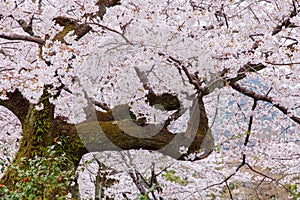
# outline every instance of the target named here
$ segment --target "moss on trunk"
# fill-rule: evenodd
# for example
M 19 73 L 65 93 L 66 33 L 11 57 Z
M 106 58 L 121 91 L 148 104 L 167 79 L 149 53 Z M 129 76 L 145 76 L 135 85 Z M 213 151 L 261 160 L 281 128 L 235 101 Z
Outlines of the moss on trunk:
M 208 122 L 202 98 L 198 98 L 194 103 L 188 128 L 185 133 L 174 134 L 168 131 L 165 125 L 154 125 L 146 124 L 130 114 L 128 119 L 128 107 L 126 113 L 121 113 L 124 111 L 118 107 L 105 113 L 101 112 L 96 113 L 97 121 L 87 121 L 79 125 L 68 124 L 61 119 L 54 119 L 54 107 L 49 101 L 49 96 L 46 91 L 39 102 L 43 104 L 44 109 L 38 110 L 24 98 L 20 92 L 18 90 L 7 94 L 9 100 L 0 100 L 0 104 L 12 111 L 19 119 L 22 125 L 22 137 L 19 150 L 16 155 L 12 164 L 16 168 L 9 168 L 1 179 L 0 183 L 11 191 L 22 190 L 22 184 L 34 178 L 31 177 L 23 177 L 24 173 L 34 177 L 31 161 L 37 158 L 44 160 L 46 164 L 56 161 L 56 157 L 64 156 L 69 162 L 59 165 L 61 173 L 69 171 L 73 173 L 65 173 L 70 176 L 75 172 L 82 156 L 89 151 L 127 150 L 134 149 L 156 150 L 177 159 L 184 159 L 188 154 L 195 153 L 204 150 L 201 158 L 209 155 L 214 146 L 214 142 L 208 127 Z M 92 29 L 86 24 L 81 24 L 68 18 L 59 16 L 53 20 L 65 28 L 56 35 L 53 40 L 58 40 L 65 43 L 64 38 L 70 31 L 74 30 L 78 40 Z M 168 94 L 157 95 L 150 93 L 147 97 L 150 105 L 161 104 L 167 110 L 178 110 L 181 104 L 175 96 Z M 56 196 L 66 195 L 69 182 L 60 180 L 59 187 L 49 187 L 48 192 L 52 200 Z M 105 12 L 106 7 L 118 4 L 116 0 L 101 0 L 97 2 L 100 10 L 95 15 L 102 17 Z M 51 154 L 47 149 L 48 146 L 59 146 L 59 154 Z M 179 148 L 183 146 L 189 147 L 188 153 L 182 156 L 179 152 Z M 119 119 L 114 119 L 113 112 L 118 112 Z M 33 190 L 39 186 L 35 185 L 32 191 L 39 195 L 39 191 Z M 146 136 L 148 132 L 152 132 L 156 130 L 154 135 Z M 48 198 L 41 196 L 42 200 Z
M 25 182 L 34 179 L 32 174 L 29 172 L 33 170 L 30 162 L 37 158 L 47 158 L 45 165 L 50 160 L 54 162 L 57 157 L 63 155 L 69 162 L 59 165 L 59 169 L 63 173 L 69 170 L 73 170 L 73 175 L 77 167 L 82 156 L 87 152 L 83 144 L 77 134 L 74 125 L 68 124 L 60 120 L 54 118 L 54 106 L 50 104 L 46 95 L 45 95 L 40 99 L 45 109 L 37 110 L 34 105 L 30 104 L 27 109 L 27 113 L 26 117 L 22 122 L 22 137 L 19 150 L 16 155 L 12 164 L 13 167 L 7 170 L 1 180 L 1 183 L 12 192 L 18 190 L 19 193 L 22 193 L 19 186 L 24 184 L 24 174 L 28 174 L 30 177 L 26 177 Z M 51 197 L 66 195 L 68 191 L 67 192 L 68 185 L 62 187 L 63 181 L 62 179 L 61 182 L 60 187 L 52 187 L 52 190 L 47 191 Z M 59 151 L 51 155 L 46 148 L 52 146 L 60 146 Z M 37 195 L 42 191 L 36 191 Z M 49 165 L 49 170 L 53 166 Z M 65 184 L 70 184 L 66 180 Z M 59 180 L 59 175 L 56 176 Z M 59 145 L 57 145 L 59 141 Z
M 33 104 L 26 107 L 27 113 L 25 118 L 22 122 L 23 134 L 20 147 L 12 164 L 22 171 L 31 170 L 30 161 L 35 157 L 54 159 L 54 156 L 61 156 L 56 154 L 51 155 L 46 152 L 44 148 L 60 143 L 60 153 L 64 155 L 68 161 L 65 165 L 60 165 L 61 172 L 70 170 L 74 173 L 82 156 L 88 151 L 128 150 L 135 149 L 156 150 L 177 159 L 183 159 L 189 154 L 205 151 L 198 159 L 203 158 L 210 154 L 214 146 L 214 142 L 208 127 L 208 122 L 203 102 L 201 98 L 196 99 L 191 110 L 191 115 L 187 131 L 184 133 L 174 134 L 168 131 L 165 126 L 149 125 L 140 126 L 135 123 L 131 116 L 123 112 L 129 112 L 128 107 L 119 107 L 106 113 L 97 112 L 97 117 L 99 121 L 87 121 L 76 126 L 65 122 L 60 119 L 54 119 L 54 106 L 49 101 L 47 95 L 43 95 L 41 99 L 44 109 L 38 111 Z M 24 183 L 24 181 L 20 175 L 18 170 L 10 168 L 1 179 L 1 184 L 5 185 L 10 191 L 19 190 L 16 186 Z M 46 191 L 53 195 L 65 195 L 67 192 L 67 185 L 57 188 L 53 187 L 51 191 Z M 179 152 L 179 148 L 183 146 L 189 147 L 188 153 L 182 156 Z M 145 137 L 148 133 L 154 130 L 158 130 L 156 134 Z M 113 117 L 113 113 L 117 113 L 120 118 L 117 122 Z M 66 180 L 65 184 L 70 184 Z

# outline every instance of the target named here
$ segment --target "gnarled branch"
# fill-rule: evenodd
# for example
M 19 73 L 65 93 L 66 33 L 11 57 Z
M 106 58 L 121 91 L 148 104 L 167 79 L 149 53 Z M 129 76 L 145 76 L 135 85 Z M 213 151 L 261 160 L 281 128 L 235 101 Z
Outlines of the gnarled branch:
M 202 98 L 199 98 L 194 100 L 194 105 L 190 112 L 191 114 L 186 132 L 175 134 L 168 131 L 165 125 L 148 124 L 141 126 L 134 124 L 134 119 L 131 119 L 128 113 L 130 112 L 128 106 L 124 105 L 120 108 L 119 106 L 105 113 L 97 111 L 97 121 L 88 120 L 76 126 L 77 132 L 89 151 L 102 151 L 115 150 L 113 151 L 136 149 L 154 150 L 159 151 L 166 155 L 170 156 L 177 159 L 183 160 L 192 153 L 196 154 L 201 153 L 195 160 L 202 159 L 208 156 L 212 151 L 214 147 L 214 140 L 208 126 L 208 122 Z M 182 155 L 179 151 L 182 146 L 188 148 L 187 154 Z M 113 112 L 118 112 L 117 114 L 120 119 L 115 119 Z M 153 135 L 153 130 L 157 130 Z

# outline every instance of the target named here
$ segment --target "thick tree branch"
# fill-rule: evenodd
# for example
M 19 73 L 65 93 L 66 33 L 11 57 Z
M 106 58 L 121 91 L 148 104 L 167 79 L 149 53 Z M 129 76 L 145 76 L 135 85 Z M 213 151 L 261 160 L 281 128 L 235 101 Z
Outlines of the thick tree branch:
M 34 34 L 32 26 L 33 19 L 34 15 L 32 15 L 32 16 L 29 23 L 27 23 L 23 20 L 22 19 L 20 20 L 16 20 L 25 32 L 29 34 L 30 36 L 34 36 Z
M 54 18 L 55 23 L 59 24 L 59 25 L 64 27 L 65 28 L 54 37 L 54 40 L 58 40 L 64 42 L 64 38 L 69 32 L 74 30 L 75 35 L 77 36 L 76 39 L 77 40 L 78 40 L 88 33 L 92 29 L 89 25 L 80 23 L 77 21 L 73 19 L 66 17 L 59 16 L 59 17 Z
M 64 29 L 59 33 L 57 35 L 54 40 L 58 40 L 64 42 L 64 38 L 70 31 L 74 30 L 76 37 L 77 35 L 76 39 L 77 41 L 93 29 L 90 25 L 91 24 L 97 25 L 104 29 L 120 34 L 127 42 L 129 42 L 124 36 L 124 35 L 114 30 L 102 25 L 98 23 L 83 23 L 75 19 L 70 18 L 61 16 L 59 16 L 54 19 L 57 24 L 64 27 Z M 118 0 L 100 0 L 96 2 L 96 4 L 99 8 L 98 12 L 86 14 L 83 16 L 91 19 L 98 17 L 103 18 L 103 16 L 106 12 L 106 8 L 109 7 L 114 6 L 118 4 Z
M 110 109 L 107 104 L 101 102 L 95 101 L 94 104 L 95 106 L 99 107 L 104 110 L 107 111 L 111 110 Z
M 201 149 L 206 133 L 202 134 L 198 132 L 194 139 L 189 138 L 189 135 L 182 133 L 174 134 L 170 132 L 165 128 L 161 129 L 157 134 L 149 138 L 134 137 L 128 134 L 118 126 L 121 124 L 122 126 L 131 125 L 126 121 L 122 121 L 118 122 L 114 121 L 111 122 L 93 122 L 85 123 L 76 127 L 79 131 L 82 138 L 91 138 L 91 141 L 85 140 L 84 141 L 86 144 L 87 149 L 92 152 L 113 151 L 136 149 L 153 150 L 159 151 L 172 142 L 172 143 L 166 151 L 162 152 L 164 154 L 180 160 L 185 160 L 185 156 L 180 155 L 179 151 L 180 147 L 185 146 L 190 146 L 190 150 L 187 154 L 194 153 L 198 153 Z M 212 145 L 207 147 L 206 154 L 205 152 L 206 158 L 211 152 L 213 147 L 213 141 L 210 141 Z M 148 125 L 149 132 L 155 128 L 154 126 Z M 135 131 L 131 126 L 131 129 L 137 133 L 141 132 L 137 127 Z M 100 126 L 103 132 L 98 132 L 96 128 Z
M 23 123 L 26 117 L 29 107 L 29 101 L 23 97 L 23 95 L 17 90 L 13 91 L 15 92 L 11 92 L 7 93 L 8 100 L 1 100 L 0 98 L 0 106 L 3 106 L 8 109 L 16 115 L 21 122 L 22 123 Z
M 45 41 L 39 37 L 26 35 L 12 34 L 8 35 L 4 34 L 0 34 L 0 38 L 6 39 L 9 40 L 20 40 L 25 41 L 32 42 L 43 45 L 45 44 Z
M 259 94 L 252 90 L 250 90 L 247 88 L 241 86 L 237 83 L 235 83 L 233 82 L 228 84 L 235 90 L 247 96 L 252 98 L 257 101 L 263 101 L 267 102 L 271 104 L 278 109 L 283 113 L 289 117 L 290 119 L 299 124 L 300 124 L 300 118 L 294 115 L 290 116 L 288 116 L 288 108 L 284 106 L 278 104 L 274 102 L 273 98 L 266 95 L 263 95 Z
M 161 105 L 164 109 L 165 110 L 169 111 L 173 110 L 177 110 L 181 109 L 181 106 L 179 100 L 175 94 L 168 93 L 160 94 L 162 95 L 157 95 L 149 85 L 149 81 L 147 77 L 147 74 L 152 71 L 150 71 L 147 73 L 142 71 L 135 67 L 135 69 L 137 76 L 142 84 L 143 84 L 144 89 L 148 91 L 148 92 L 147 96 L 146 94 L 147 100 L 151 106 L 153 106 L 157 104 Z
M 104 151 L 115 150 L 113 151 L 135 149 L 156 150 L 161 152 L 166 155 L 170 156 L 177 159 L 184 160 L 186 156 L 192 153 L 196 153 L 204 152 L 198 157 L 195 160 L 201 159 L 207 157 L 212 151 L 214 147 L 214 141 L 210 131 L 208 129 L 208 120 L 206 115 L 203 101 L 199 98 L 193 103 L 198 104 L 191 111 L 191 115 L 188 127 L 186 132 L 175 134 L 169 132 L 165 126 L 160 125 L 148 124 L 141 126 L 134 124 L 134 119 L 130 119 L 129 111 L 129 107 L 125 105 L 121 108 L 117 107 L 105 113 L 103 112 L 97 112 L 98 121 L 88 121 L 76 126 L 77 131 L 89 151 Z M 187 147 L 189 151 L 184 155 L 180 154 L 179 150 L 182 146 Z M 117 112 L 118 117 L 127 115 L 129 118 L 119 119 L 120 120 L 114 119 L 114 116 Z M 157 133 L 152 134 L 153 130 L 157 130 Z

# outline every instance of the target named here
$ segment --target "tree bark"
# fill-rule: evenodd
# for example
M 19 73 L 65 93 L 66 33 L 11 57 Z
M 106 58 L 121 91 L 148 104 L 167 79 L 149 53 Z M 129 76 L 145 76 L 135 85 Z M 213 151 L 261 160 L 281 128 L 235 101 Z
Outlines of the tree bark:
M 46 91 L 41 98 L 41 102 L 44 106 L 44 110 L 37 110 L 34 105 L 24 98 L 18 90 L 7 94 L 9 100 L 0 100 L 0 104 L 13 112 L 18 118 L 22 125 L 22 137 L 19 150 L 16 155 L 12 164 L 22 170 L 30 171 L 30 160 L 36 156 L 44 157 L 44 152 L 40 150 L 50 146 L 55 145 L 60 142 L 66 157 L 72 162 L 73 167 L 65 165 L 59 167 L 64 171 L 70 170 L 74 173 L 78 166 L 82 156 L 89 151 L 106 151 L 110 150 L 119 151 L 133 149 L 137 149 L 154 150 L 177 159 L 183 160 L 190 154 L 202 152 L 198 159 L 204 158 L 210 154 L 214 146 L 214 142 L 208 126 L 208 122 L 202 97 L 195 99 L 193 107 L 190 111 L 191 115 L 186 133 L 173 134 L 167 130 L 167 124 L 157 125 L 141 123 L 134 117 L 130 116 L 129 107 L 125 105 L 118 106 L 107 112 L 95 112 L 97 118 L 89 119 L 82 123 L 75 125 L 66 123 L 63 118 L 54 118 L 54 106 L 49 101 L 49 96 Z M 86 24 L 80 24 L 67 18 L 57 17 L 55 22 L 65 27 L 54 39 L 64 42 L 64 38 L 70 31 L 74 30 L 78 40 L 92 29 Z M 1 179 L 0 183 L 6 187 L 11 191 L 20 190 L 16 185 L 21 184 L 26 180 L 20 178 L 19 170 L 9 168 Z M 148 96 L 150 104 L 162 104 L 166 109 L 174 110 L 178 109 L 179 102 L 175 101 L 172 95 L 166 94 L 159 96 L 153 95 Z M 105 7 L 116 5 L 119 2 L 115 0 L 100 0 L 96 3 L 99 7 L 99 11 L 96 15 L 102 17 L 105 12 Z M 55 187 L 48 190 L 51 199 L 55 199 L 57 196 L 66 195 L 68 191 L 67 187 Z M 184 146 L 188 148 L 186 154 L 179 154 L 179 148 Z M 44 41 L 28 40 L 42 45 Z M 68 184 L 67 180 L 62 183 Z M 18 37 L 13 39 L 23 39 Z M 32 177 L 27 177 L 26 181 Z
M 187 131 L 182 133 L 174 134 L 167 130 L 166 124 L 162 125 L 144 124 L 140 125 L 135 117 L 133 117 L 129 110 L 129 106 L 125 105 L 116 106 L 114 109 L 105 113 L 97 111 L 96 114 L 98 121 L 87 121 L 76 126 L 77 132 L 88 150 L 91 152 L 98 152 L 112 150 L 112 151 L 136 149 L 154 150 L 179 160 L 185 160 L 187 156 L 193 153 L 204 153 L 197 158 L 200 159 L 207 157 L 211 152 L 214 147 L 214 141 L 208 126 L 208 121 L 204 105 L 202 98 L 199 97 L 194 100 L 194 104 L 190 111 L 191 116 L 188 125 Z M 189 148 L 187 154 L 180 154 L 179 150 L 182 146 Z
M 16 154 L 12 165 L 19 168 L 21 170 L 30 170 L 29 163 L 28 161 L 36 156 L 43 156 L 44 152 L 41 150 L 49 146 L 54 145 L 59 141 L 61 141 L 64 148 L 64 152 L 69 160 L 71 160 L 75 170 L 76 170 L 81 158 L 87 151 L 85 147 L 78 136 L 74 125 L 65 123 L 65 122 L 59 119 L 54 119 L 54 107 L 50 102 L 49 104 L 48 94 L 43 95 L 41 99 L 45 109 L 39 111 L 23 97 L 20 92 L 16 90 L 16 91 L 7 95 L 11 98 L 6 101 L 0 101 L 0 105 L 4 106 L 10 110 L 19 118 L 22 125 L 22 137 L 19 150 Z M 17 183 L 21 184 L 25 181 L 20 178 L 17 170 L 9 168 L 5 173 L 0 182 L 11 191 L 15 191 Z M 67 189 L 53 188 L 53 191 L 49 191 L 50 194 L 64 195 L 68 193 Z M 61 166 L 63 171 L 65 166 Z M 32 177 L 27 177 L 28 181 Z M 65 169 L 69 171 L 69 168 Z M 26 161 L 21 161 L 23 159 Z
M 59 141 L 63 141 L 64 151 L 66 155 L 72 162 L 75 170 L 77 168 L 80 160 L 83 155 L 89 151 L 107 151 L 112 150 L 117 151 L 135 149 L 155 150 L 177 159 L 183 160 L 188 155 L 192 153 L 197 153 L 203 150 L 204 152 L 198 159 L 204 158 L 210 154 L 214 146 L 213 139 L 208 127 L 208 122 L 202 98 L 195 99 L 193 108 L 190 110 L 191 116 L 187 130 L 185 133 L 174 134 L 168 131 L 166 127 L 151 124 L 139 126 L 134 119 L 130 118 L 129 107 L 125 105 L 118 106 L 107 112 L 96 111 L 97 121 L 87 121 L 77 125 L 69 124 L 60 119 L 54 119 L 54 106 L 49 101 L 47 92 L 41 98 L 45 109 L 38 111 L 35 107 L 22 97 L 21 92 L 17 91 L 8 95 L 10 99 L 6 101 L 0 101 L 0 104 L 11 110 L 20 120 L 22 124 L 22 137 L 20 147 L 12 164 L 17 166 L 21 169 L 30 170 L 28 162 L 21 162 L 21 157 L 27 161 L 35 156 L 43 156 L 40 150 L 48 146 L 54 145 Z M 18 171 L 9 168 L 5 173 L 0 182 L 14 192 L 16 184 L 22 182 L 18 175 Z M 61 195 L 65 195 L 68 191 L 63 188 L 55 188 L 50 192 Z M 187 154 L 183 155 L 179 153 L 179 148 L 183 146 L 189 147 Z M 148 131 L 158 130 L 156 134 L 146 137 Z M 113 118 L 118 115 L 118 120 Z

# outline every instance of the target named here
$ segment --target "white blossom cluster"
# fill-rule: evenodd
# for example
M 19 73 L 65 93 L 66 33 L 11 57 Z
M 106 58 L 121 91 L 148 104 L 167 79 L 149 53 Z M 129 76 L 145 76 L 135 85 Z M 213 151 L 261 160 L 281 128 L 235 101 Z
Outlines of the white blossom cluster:
M 300 127 L 292 118 L 300 115 L 300 52 L 299 39 L 300 31 L 299 2 L 292 0 L 267 1 L 233 0 L 219 1 L 213 0 L 193 1 L 179 0 L 167 1 L 149 0 L 143 1 L 121 0 L 121 4 L 107 9 L 103 20 L 99 18 L 89 18 L 86 14 L 95 13 L 98 9 L 94 0 L 56 1 L 7 0 L 0 2 L 0 100 L 7 99 L 7 93 L 17 89 L 33 104 L 42 109 L 39 99 L 47 86 L 52 85 L 47 91 L 54 96 L 50 100 L 56 107 L 56 115 L 64 116 L 72 123 L 78 123 L 84 120 L 86 115 L 83 111 L 90 99 L 106 104 L 111 108 L 120 104 L 130 104 L 132 112 L 144 115 L 149 123 L 163 123 L 171 113 L 150 106 L 145 100 L 148 93 L 141 78 L 137 73 L 137 69 L 147 75 L 147 84 L 157 94 L 170 93 L 177 96 L 185 108 L 189 108 L 191 104 L 190 97 L 196 93 L 194 86 L 190 84 L 188 78 L 180 68 L 180 64 L 186 66 L 190 74 L 197 75 L 202 87 L 210 86 L 222 79 L 236 78 L 246 64 L 260 64 L 266 67 L 258 71 L 241 74 L 247 77 L 238 82 L 242 86 L 272 99 L 272 103 L 258 101 L 255 111 L 251 110 L 253 99 L 236 92 L 228 85 L 221 85 L 205 97 L 205 104 L 216 145 L 214 153 L 205 159 L 194 163 L 184 162 L 174 162 L 171 167 L 179 175 L 181 182 L 168 181 L 164 176 L 157 176 L 163 189 L 161 196 L 165 198 L 188 199 L 210 198 L 212 194 L 221 194 L 226 187 L 225 183 L 214 187 L 207 187 L 213 184 L 220 183 L 236 170 L 242 160 L 242 154 L 246 155 L 246 162 L 277 180 L 282 185 L 299 183 L 299 153 Z M 110 176 L 119 179 L 118 183 L 105 191 L 107 195 L 117 199 L 122 198 L 121 194 L 126 192 L 130 198 L 136 198 L 137 191 L 128 175 L 128 166 L 119 166 L 123 158 L 118 158 L 112 165 L 119 173 Z M 65 28 L 54 22 L 56 17 L 67 17 L 79 23 L 86 23 L 93 29 L 78 41 L 73 30 L 65 38 L 65 43 L 53 39 Z M 2 35 L 30 35 L 21 28 L 20 19 L 29 25 L 31 21 L 35 39 L 44 40 L 44 45 L 22 40 L 6 40 Z M 245 182 L 255 184 L 264 178 L 251 170 L 244 173 L 238 171 L 228 182 Z M 8 132 L 15 132 L 14 125 L 18 123 L 5 114 L 0 118 L 1 146 Z M 157 168 L 167 166 L 171 160 L 162 161 L 160 155 L 154 157 L 139 156 L 137 151 L 136 158 L 143 157 L 142 162 L 139 168 L 150 169 L 145 165 L 155 161 Z M 181 118 L 171 123 L 169 129 L 176 133 L 186 129 L 186 123 L 189 117 L 187 111 Z M 247 133 L 250 117 L 254 117 L 251 133 Z M 286 115 L 277 109 L 278 104 L 283 106 L 288 110 Z M 246 134 L 250 134 L 248 145 L 244 146 Z M 62 85 L 65 89 L 54 99 Z M 88 198 L 92 191 L 88 190 L 85 197 Z M 284 26 L 283 22 L 290 23 L 289 27 Z M 242 195 L 236 189 L 234 195 Z

